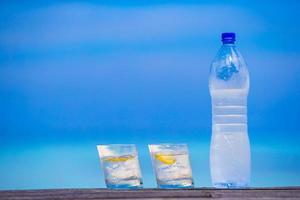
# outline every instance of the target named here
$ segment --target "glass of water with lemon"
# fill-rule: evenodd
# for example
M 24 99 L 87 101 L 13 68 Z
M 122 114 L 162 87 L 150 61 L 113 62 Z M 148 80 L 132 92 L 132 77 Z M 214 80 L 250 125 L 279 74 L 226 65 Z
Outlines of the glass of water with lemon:
M 98 145 L 97 147 L 101 162 L 102 167 L 104 172 L 105 180 L 107 188 L 114 189 L 135 189 L 142 188 L 142 182 L 139 162 L 138 159 L 138 155 L 136 147 L 134 144 L 110 144 L 108 145 Z
M 186 144 L 150 144 L 149 147 L 150 152 L 153 166 L 156 176 L 157 183 L 159 188 L 167 188 L 171 189 L 184 188 L 193 188 L 193 184 L 192 173 L 189 160 L 188 148 Z

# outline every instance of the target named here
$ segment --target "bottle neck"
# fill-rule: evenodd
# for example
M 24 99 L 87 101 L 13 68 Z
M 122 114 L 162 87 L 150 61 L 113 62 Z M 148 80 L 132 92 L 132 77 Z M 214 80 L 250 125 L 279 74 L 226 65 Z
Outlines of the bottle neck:
M 236 46 L 235 43 L 223 43 L 223 46 L 228 47 L 235 47 Z

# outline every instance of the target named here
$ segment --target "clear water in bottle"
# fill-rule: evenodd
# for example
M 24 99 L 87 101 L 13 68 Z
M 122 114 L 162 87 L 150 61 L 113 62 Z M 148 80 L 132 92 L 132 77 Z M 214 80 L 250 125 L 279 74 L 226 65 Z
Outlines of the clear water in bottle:
M 216 57 L 212 63 L 210 71 L 209 84 L 212 106 L 212 133 L 210 155 L 210 167 L 212 182 L 214 187 L 223 188 L 237 188 L 246 187 L 249 185 L 250 177 L 250 147 L 247 128 L 247 99 L 249 88 L 249 74 L 245 63 L 241 55 L 237 50 L 235 44 L 235 33 L 223 33 L 222 38 L 223 44 Z

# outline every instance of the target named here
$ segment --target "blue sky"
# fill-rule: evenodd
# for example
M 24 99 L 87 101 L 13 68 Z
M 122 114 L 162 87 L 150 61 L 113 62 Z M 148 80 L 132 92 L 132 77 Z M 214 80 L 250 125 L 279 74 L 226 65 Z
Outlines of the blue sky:
M 298 122 L 300 107 L 300 65 L 298 60 L 300 55 L 300 43 L 298 38 L 300 34 L 299 5 L 298 1 L 277 1 L 272 3 L 256 1 L 247 2 L 237 1 L 115 1 L 111 2 L 103 1 L 2 1 L 0 8 L 0 151 L 0 189 L 79 187 L 104 187 L 95 147 L 98 143 L 137 143 L 141 152 L 141 156 L 145 186 L 150 187 L 155 186 L 151 170 L 146 144 L 160 142 L 185 142 L 190 145 L 196 186 L 210 186 L 208 166 L 208 158 L 211 123 L 210 97 L 208 91 L 208 76 L 210 64 L 220 46 L 220 32 L 232 31 L 237 33 L 237 44 L 248 65 L 251 78 L 251 85 L 249 97 L 249 132 L 252 148 L 253 169 L 252 186 L 300 185 L 300 149 L 298 145 L 300 137 Z

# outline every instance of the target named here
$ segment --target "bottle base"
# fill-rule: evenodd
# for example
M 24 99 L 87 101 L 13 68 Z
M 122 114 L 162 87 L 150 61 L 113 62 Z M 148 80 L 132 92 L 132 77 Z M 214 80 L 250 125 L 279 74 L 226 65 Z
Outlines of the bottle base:
M 239 183 L 231 182 L 227 182 L 225 183 L 215 183 L 214 182 L 213 187 L 217 188 L 228 189 L 238 189 L 247 188 L 248 186 L 248 184 L 246 183 Z

